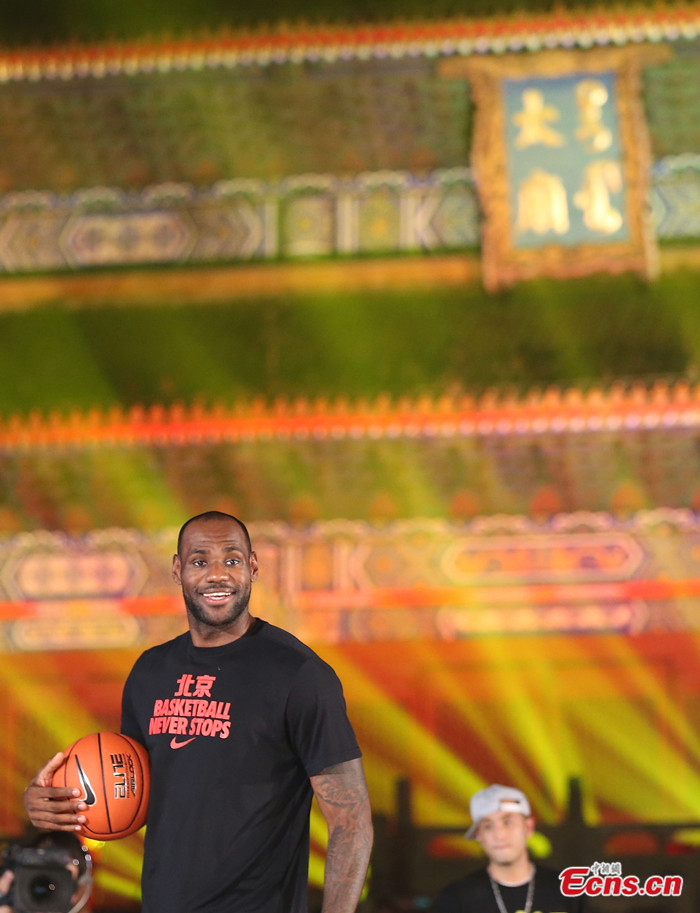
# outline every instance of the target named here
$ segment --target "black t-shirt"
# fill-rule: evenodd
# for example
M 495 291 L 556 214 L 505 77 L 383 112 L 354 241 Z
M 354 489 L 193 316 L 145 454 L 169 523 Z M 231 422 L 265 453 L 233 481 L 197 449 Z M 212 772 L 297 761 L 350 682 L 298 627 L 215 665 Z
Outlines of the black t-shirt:
M 482 869 L 447 886 L 438 896 L 431 909 L 431 913 L 500 913 L 486 869 Z M 535 867 L 535 889 L 531 913 L 583 913 L 582 898 L 567 898 L 561 894 L 558 873 L 540 866 Z M 500 893 L 508 913 L 522 913 L 525 908 L 528 887 L 527 883 L 513 887 L 499 884 Z
M 347 714 L 340 681 L 330 667 L 291 634 L 259 620 L 243 637 L 222 647 L 196 648 L 188 633 L 143 653 L 125 683 L 122 707 L 122 731 L 147 746 L 151 763 L 151 787 L 143 866 L 143 913 L 306 913 L 309 845 L 309 817 L 312 795 L 309 779 L 331 765 L 361 757 Z

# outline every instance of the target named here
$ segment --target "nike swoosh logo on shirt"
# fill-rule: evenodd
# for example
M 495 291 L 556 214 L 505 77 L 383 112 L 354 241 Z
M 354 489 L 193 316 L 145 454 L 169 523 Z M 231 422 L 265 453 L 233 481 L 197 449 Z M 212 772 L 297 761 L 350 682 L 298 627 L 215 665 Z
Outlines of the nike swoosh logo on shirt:
M 96 803 L 96 796 L 87 776 L 83 770 L 77 755 L 76 756 L 76 764 L 80 783 L 85 793 L 84 803 L 90 807 Z
M 182 742 L 178 742 L 174 736 L 170 743 L 170 747 L 173 749 L 181 748 L 193 741 L 196 737 L 190 738 Z

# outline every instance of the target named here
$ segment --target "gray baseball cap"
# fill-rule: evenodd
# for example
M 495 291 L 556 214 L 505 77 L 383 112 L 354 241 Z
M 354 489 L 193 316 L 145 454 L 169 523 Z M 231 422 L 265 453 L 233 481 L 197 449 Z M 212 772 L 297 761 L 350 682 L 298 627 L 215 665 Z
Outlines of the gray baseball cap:
M 531 814 L 531 808 L 527 798 L 523 792 L 515 788 L 496 784 L 492 784 L 473 795 L 470 801 L 470 811 L 473 823 L 464 836 L 468 839 L 473 839 L 481 819 L 499 811 L 511 811 L 519 813 L 528 818 Z

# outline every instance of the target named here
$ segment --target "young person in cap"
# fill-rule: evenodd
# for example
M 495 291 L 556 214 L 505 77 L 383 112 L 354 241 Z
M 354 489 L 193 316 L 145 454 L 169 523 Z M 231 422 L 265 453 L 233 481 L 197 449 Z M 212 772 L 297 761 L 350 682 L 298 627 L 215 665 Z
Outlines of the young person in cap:
M 527 842 L 534 830 L 534 821 L 527 797 L 518 789 L 495 784 L 476 793 L 471 799 L 470 808 L 473 824 L 466 833 L 467 839 L 477 839 L 489 860 L 486 867 L 447 886 L 437 898 L 432 908 L 432 913 L 583 913 L 582 898 L 567 898 L 561 894 L 558 873 L 534 864 L 527 851 Z

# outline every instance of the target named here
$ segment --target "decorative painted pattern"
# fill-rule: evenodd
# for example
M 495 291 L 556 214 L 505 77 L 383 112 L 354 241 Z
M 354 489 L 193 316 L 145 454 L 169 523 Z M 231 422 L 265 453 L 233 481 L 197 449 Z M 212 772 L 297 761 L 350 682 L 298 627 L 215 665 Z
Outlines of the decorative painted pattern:
M 6 52 L 0 58 L 0 82 L 23 80 L 67 80 L 123 74 L 133 75 L 244 66 L 310 62 L 445 56 L 530 51 L 560 47 L 589 47 L 646 42 L 692 40 L 700 34 L 700 7 L 696 1 L 656 7 L 620 5 L 602 11 L 557 9 L 556 13 L 449 19 L 426 22 L 401 22 L 359 26 L 326 25 L 313 27 L 282 24 L 273 29 L 215 37 L 165 42 L 149 42 Z
M 700 155 L 688 154 L 665 158 L 656 163 L 652 168 L 650 201 L 652 220 L 657 238 L 662 239 L 677 239 L 683 237 L 700 237 Z
M 672 384 L 660 381 L 651 386 L 614 384 L 610 388 L 533 390 L 522 398 L 492 390 L 477 399 L 469 395 L 394 401 L 380 396 L 376 401 L 338 402 L 298 400 L 267 405 L 263 400 L 209 409 L 183 406 L 101 410 L 73 414 L 66 419 L 62 415 L 21 417 L 16 415 L 0 423 L 0 452 L 8 453 L 48 447 L 136 446 L 141 444 L 176 445 L 236 441 L 377 439 L 458 437 L 497 438 L 506 436 L 627 432 L 700 428 L 700 387 L 681 380 Z
M 24 193 L 7 195 L 0 205 L 0 269 L 10 273 L 54 269 L 73 269 L 98 266 L 246 261 L 344 255 L 450 250 L 478 246 L 478 217 L 472 180 L 468 168 L 456 168 L 421 177 L 401 172 L 372 173 L 345 179 L 313 175 L 284 180 L 273 186 L 261 181 L 226 181 L 202 191 L 186 185 L 162 185 L 134 194 L 101 187 L 61 198 L 52 194 Z
M 493 515 L 550 518 L 585 511 L 608 512 L 622 518 L 650 508 L 699 509 L 698 444 L 700 437 L 700 391 L 682 382 L 587 391 L 550 389 L 520 398 L 487 394 L 480 398 L 456 397 L 361 401 L 258 401 L 211 409 L 179 407 L 104 411 L 8 419 L 0 427 L 0 528 L 4 535 L 40 529 L 66 529 L 77 535 L 89 530 L 130 527 L 150 532 L 178 522 L 184 511 L 195 513 L 215 507 L 247 518 L 250 522 L 282 521 L 300 529 L 338 518 L 382 524 L 419 516 L 455 521 Z M 615 566 L 625 560 L 613 548 L 605 557 L 590 558 L 592 567 Z M 455 567 L 470 568 L 485 554 L 480 546 L 473 556 L 454 557 Z M 99 572 L 117 580 L 116 569 L 96 564 L 94 573 L 83 568 L 85 582 Z
M 522 517 L 491 517 L 460 524 L 434 520 L 411 520 L 380 526 L 366 522 L 331 521 L 301 530 L 283 523 L 250 525 L 263 572 L 256 593 L 256 611 L 315 642 L 390 640 L 429 636 L 436 640 L 502 633 L 698 630 L 697 604 L 700 599 L 700 521 L 687 511 L 660 510 L 640 513 L 626 522 L 605 514 L 564 514 L 545 524 Z M 152 618 L 168 618 L 174 628 L 183 625 L 181 599 L 166 571 L 176 531 L 169 529 L 150 537 L 123 530 L 98 531 L 77 539 L 58 534 L 41 533 L 0 541 L 0 648 L 6 651 L 124 646 L 148 639 Z M 664 561 L 671 537 L 676 559 L 671 567 Z
M 300 176 L 273 184 L 261 181 L 225 181 L 201 190 L 189 185 L 162 185 L 134 193 L 100 187 L 65 196 L 48 193 L 10 193 L 0 200 L 0 270 L 6 274 L 148 264 L 197 264 L 213 262 L 256 262 L 338 256 L 432 252 L 472 249 L 479 247 L 479 211 L 472 174 L 469 168 L 452 168 L 420 176 L 404 172 L 376 172 L 345 179 L 321 175 Z M 697 237 L 700 233 L 700 157 L 689 155 L 662 160 L 653 167 L 650 203 L 656 236 L 663 241 Z

